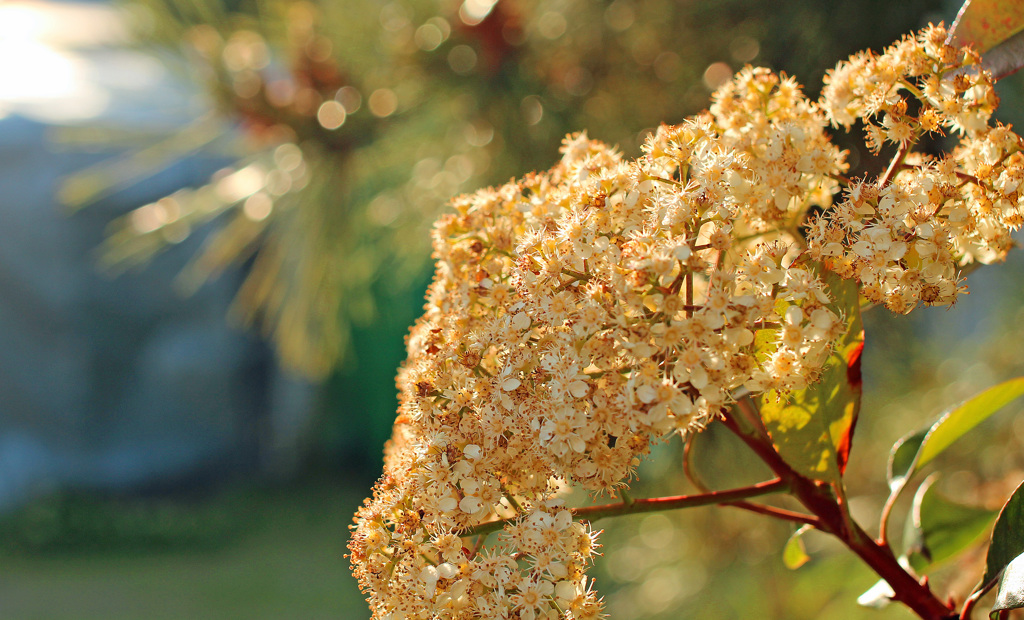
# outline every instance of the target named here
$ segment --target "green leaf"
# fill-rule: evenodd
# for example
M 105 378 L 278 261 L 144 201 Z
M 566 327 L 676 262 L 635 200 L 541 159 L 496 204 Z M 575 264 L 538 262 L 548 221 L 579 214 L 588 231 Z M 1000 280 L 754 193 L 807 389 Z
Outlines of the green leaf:
M 1024 394 L 1024 376 L 1004 382 L 988 389 L 965 402 L 940 418 L 931 428 L 918 455 L 917 464 L 918 468 L 929 462 L 962 436 L 1003 407 Z
M 1002 508 L 996 520 L 986 560 L 986 570 L 981 584 L 986 584 L 994 580 L 1005 567 L 1024 552 L 1024 489 L 1023 482 L 1014 492 Z
M 830 271 L 821 270 L 834 300 L 831 309 L 847 320 L 847 332 L 823 370 L 820 380 L 806 388 L 781 396 L 774 390 L 759 397 L 762 418 L 776 448 L 785 461 L 799 473 L 817 480 L 838 481 L 842 474 L 860 403 L 859 358 L 864 343 L 857 287 L 854 282 L 841 279 Z M 770 346 L 772 334 L 765 335 L 763 329 L 758 348 Z
M 791 570 L 795 570 L 799 568 L 809 561 L 810 557 L 807 553 L 802 537 L 803 534 L 810 529 L 810 526 L 805 525 L 795 531 L 793 535 L 788 540 L 783 550 L 782 559 L 785 566 Z
M 894 445 L 890 455 L 888 470 L 889 485 L 894 491 L 901 487 L 923 466 L 932 460 L 962 436 L 1006 405 L 1024 394 L 1024 377 L 1018 377 L 992 387 L 944 413 L 931 426 L 905 436 Z
M 915 496 L 910 517 L 907 522 L 904 540 L 905 554 L 911 567 L 918 573 L 931 566 L 953 557 L 968 547 L 987 531 L 995 515 L 995 511 L 953 502 L 935 491 L 933 485 L 938 475 L 932 474 L 919 488 Z
M 903 486 L 915 470 L 916 458 L 929 429 L 923 429 L 904 436 L 895 443 L 890 453 L 887 471 L 887 477 L 890 489 L 894 490 Z
M 1005 610 L 1016 609 L 1024 607 L 1024 554 L 1020 554 L 1005 567 L 998 589 L 995 603 L 989 618 L 998 618 L 998 612 Z

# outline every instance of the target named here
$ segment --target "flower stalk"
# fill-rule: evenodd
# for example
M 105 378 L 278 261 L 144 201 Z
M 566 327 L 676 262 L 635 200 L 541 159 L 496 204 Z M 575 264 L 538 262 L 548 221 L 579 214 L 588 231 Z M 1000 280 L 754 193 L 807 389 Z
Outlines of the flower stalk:
M 852 519 L 838 501 L 837 496 L 830 485 L 809 479 L 793 470 L 782 458 L 770 443 L 743 430 L 730 416 L 726 415 L 723 419 L 724 425 L 736 434 L 781 480 L 789 482 L 791 495 L 819 519 L 815 525 L 818 529 L 834 536 L 859 557 L 877 574 L 888 583 L 894 592 L 893 599 L 905 605 L 924 620 L 945 620 L 956 617 L 954 610 L 947 606 L 931 591 L 926 582 L 919 581 L 900 564 L 889 546 L 873 539 Z
M 730 505 L 740 500 L 772 494 L 785 493 L 789 490 L 788 483 L 779 479 L 775 479 L 748 486 L 727 490 L 696 494 L 631 500 L 601 505 L 570 509 L 573 519 L 579 521 L 595 521 L 603 518 L 651 512 L 657 512 L 713 505 Z M 489 534 L 502 530 L 507 524 L 516 522 L 515 518 L 492 521 L 458 532 L 460 537 L 469 537 Z

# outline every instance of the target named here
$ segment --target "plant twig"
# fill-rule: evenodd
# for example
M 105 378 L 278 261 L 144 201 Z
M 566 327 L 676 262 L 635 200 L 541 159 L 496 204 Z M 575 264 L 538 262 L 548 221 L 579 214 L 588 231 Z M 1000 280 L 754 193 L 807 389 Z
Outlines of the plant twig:
M 686 317 L 689 318 L 693 317 L 694 298 L 693 272 L 688 272 L 685 278 L 684 287 L 685 285 L 684 294 L 684 305 Z
M 621 503 L 575 509 L 573 513 L 576 519 L 595 520 L 611 516 L 668 510 L 729 503 L 747 498 L 776 493 L 788 492 L 789 485 L 780 479 L 776 479 L 740 488 L 697 494 L 634 500 L 631 504 Z
M 474 558 L 482 547 L 487 537 L 486 533 L 481 535 L 477 536 L 472 546 L 469 550 L 469 557 Z
M 500 489 L 503 495 L 510 505 L 516 512 L 520 514 L 524 511 L 511 492 L 507 489 L 503 483 L 500 484 Z
M 751 425 L 763 438 L 767 439 L 768 435 L 763 423 L 759 410 L 749 395 L 737 399 L 735 406 Z
M 887 186 L 890 182 L 912 146 L 913 142 L 909 140 L 901 143 L 898 151 L 884 174 L 880 179 L 878 183 L 878 188 L 881 189 Z
M 779 519 L 813 527 L 818 528 L 820 522 L 817 517 L 798 512 L 776 507 L 744 501 L 727 503 L 722 505 L 734 507 Z
M 623 501 L 627 506 L 631 505 L 636 501 L 632 497 L 627 488 L 623 487 L 619 491 Z
M 879 527 L 878 542 L 884 545 L 888 545 L 888 522 L 892 511 L 905 483 L 902 483 L 900 487 L 891 491 L 881 511 L 879 522 Z
M 930 591 L 926 583 L 920 582 L 900 564 L 889 546 L 881 544 L 874 540 L 845 512 L 844 507 L 840 505 L 831 485 L 813 480 L 800 474 L 791 468 L 768 441 L 750 432 L 744 432 L 727 411 L 723 411 L 723 423 L 751 448 L 780 479 L 789 482 L 792 495 L 820 520 L 815 527 L 836 537 L 891 586 L 894 593 L 892 598 L 908 607 L 924 620 L 945 620 L 956 617 L 955 613 Z
M 779 479 L 776 479 L 748 486 L 722 491 L 689 495 L 673 496 L 643 499 L 572 509 L 574 520 L 596 520 L 607 517 L 624 515 L 730 503 L 752 497 L 775 493 L 783 493 L 789 490 L 789 484 Z M 458 535 L 464 537 L 491 533 L 502 529 L 508 523 L 516 519 L 500 519 L 475 526 L 458 532 Z
M 817 527 L 817 517 L 771 506 L 744 501 L 729 502 L 722 505 L 733 507 L 768 516 L 805 525 Z M 683 465 L 684 473 L 690 483 L 702 493 L 708 493 L 712 491 L 697 476 L 692 464 L 692 448 L 695 435 L 691 435 L 684 446 Z
M 973 609 L 977 603 L 985 594 L 999 583 L 999 576 L 975 589 L 965 601 L 959 616 L 960 620 L 970 620 Z

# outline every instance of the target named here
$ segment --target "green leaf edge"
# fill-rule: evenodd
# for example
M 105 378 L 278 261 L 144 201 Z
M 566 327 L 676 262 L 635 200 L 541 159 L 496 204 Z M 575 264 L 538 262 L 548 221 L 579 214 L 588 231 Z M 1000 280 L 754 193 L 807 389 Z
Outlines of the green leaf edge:
M 1002 570 L 1018 556 L 1024 552 L 1024 482 L 1022 482 L 1003 505 L 996 519 L 986 559 L 986 569 L 981 583 L 986 584 L 996 579 Z M 1004 552 L 1003 547 L 1016 544 L 1016 548 Z
M 1024 377 L 1017 377 L 988 388 L 943 413 L 928 427 L 910 433 L 899 439 L 891 449 L 887 467 L 887 477 L 891 491 L 896 494 L 918 470 L 979 424 L 1024 394 Z M 981 408 L 982 412 L 962 430 L 947 437 L 943 431 L 950 424 L 968 416 L 979 403 L 990 398 L 995 398 L 995 405 Z M 906 460 L 905 456 L 913 447 L 917 441 L 917 448 L 905 471 L 900 474 L 895 471 L 899 459 Z M 939 443 L 935 443 L 935 436 L 939 436 Z
M 1024 552 L 1012 560 L 1004 569 L 997 593 L 995 602 L 989 615 L 992 620 L 996 619 L 1000 611 L 1024 608 Z
M 954 502 L 937 491 L 933 491 L 933 486 L 939 477 L 938 473 L 933 473 L 917 488 L 904 536 L 904 552 L 902 556 L 916 573 L 922 574 L 928 569 L 947 561 L 974 544 L 987 531 L 996 515 L 996 511 Z M 948 506 L 973 513 L 965 523 L 969 522 L 972 533 L 963 544 L 955 547 L 945 555 L 938 557 L 927 557 L 913 546 L 926 544 L 929 534 L 924 528 L 925 518 L 921 510 L 929 493 L 935 493 L 934 497 Z
M 811 558 L 807 553 L 802 537 L 805 532 L 812 529 L 810 525 L 805 525 L 796 530 L 787 541 L 783 549 L 782 558 L 783 563 L 789 570 L 796 570 L 808 562 Z

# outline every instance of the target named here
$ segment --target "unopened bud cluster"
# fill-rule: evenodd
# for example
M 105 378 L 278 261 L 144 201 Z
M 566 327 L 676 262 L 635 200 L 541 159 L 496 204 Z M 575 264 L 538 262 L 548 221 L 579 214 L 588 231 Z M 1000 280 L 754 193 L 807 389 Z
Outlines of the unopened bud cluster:
M 554 169 L 454 200 L 455 213 L 441 219 L 433 232 L 437 269 L 424 314 L 408 338 L 409 357 L 398 377 L 401 403 L 382 478 L 358 515 L 350 556 L 375 618 L 600 618 L 603 608 L 585 574 L 595 555 L 596 534 L 563 506 L 557 494 L 568 485 L 611 496 L 630 480 L 640 459 L 658 438 L 699 430 L 742 391 L 787 393 L 815 382 L 848 324 L 825 283 L 822 265 L 861 283 L 866 296 L 901 312 L 924 303 L 951 303 L 957 292 L 957 265 L 1001 257 L 1019 217 L 1016 164 L 1019 139 L 1006 128 L 987 128 L 995 99 L 986 73 L 942 81 L 948 71 L 970 56 L 942 45 L 944 30 L 932 28 L 877 57 L 861 54 L 831 73 L 823 104 L 807 101 L 794 80 L 747 67 L 716 93 L 710 110 L 677 126 L 663 126 L 648 140 L 642 157 L 631 161 L 583 134 L 568 137 Z M 849 125 L 856 117 L 889 129 L 884 140 L 910 145 L 923 131 L 956 130 L 964 136 L 960 147 L 945 160 L 906 160 L 890 180 L 854 182 L 834 207 L 847 165 L 825 131 L 829 121 Z M 481 525 L 500 519 L 504 527 L 488 541 L 472 535 Z M 909 116 L 900 96 L 921 91 L 920 114 Z M 807 213 L 816 206 L 825 213 L 807 226 Z M 889 128 L 898 122 L 910 125 L 909 134 Z

